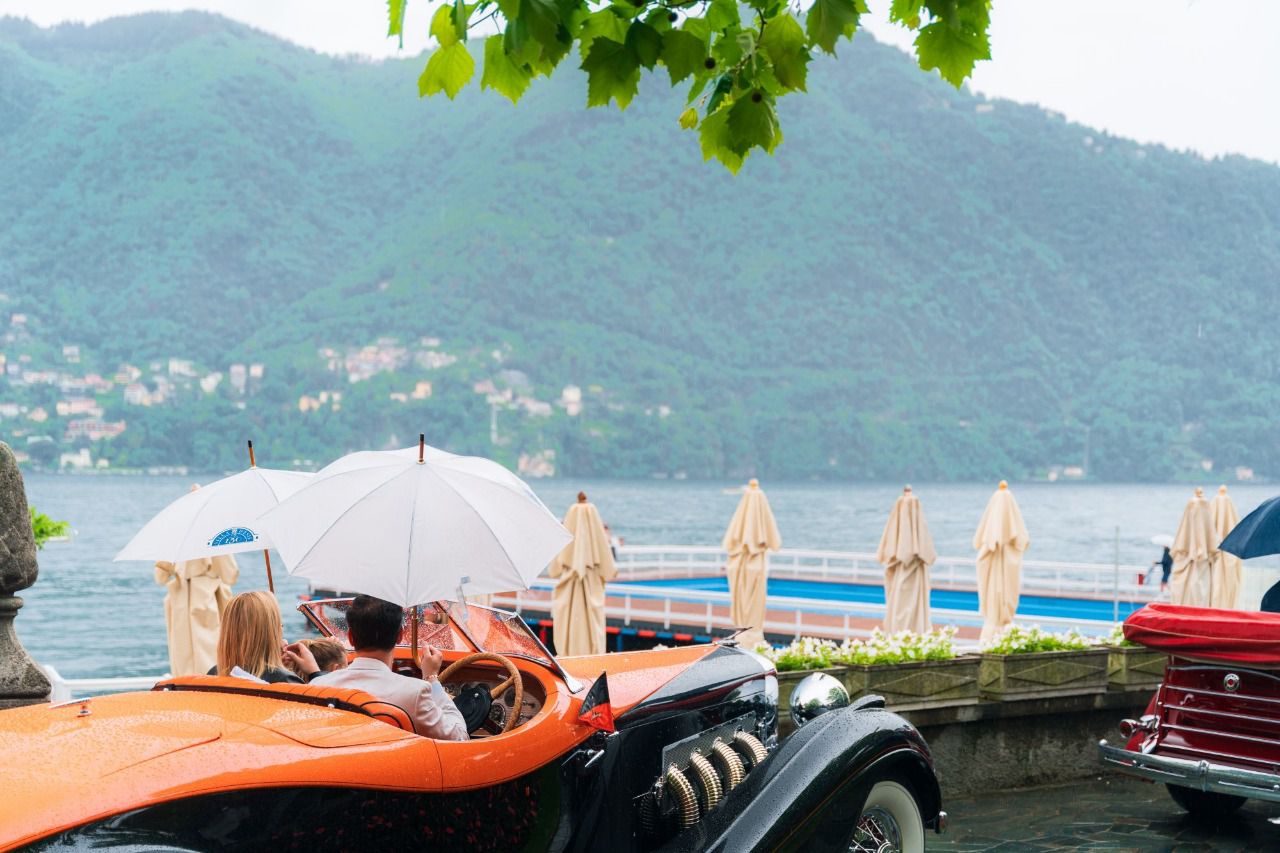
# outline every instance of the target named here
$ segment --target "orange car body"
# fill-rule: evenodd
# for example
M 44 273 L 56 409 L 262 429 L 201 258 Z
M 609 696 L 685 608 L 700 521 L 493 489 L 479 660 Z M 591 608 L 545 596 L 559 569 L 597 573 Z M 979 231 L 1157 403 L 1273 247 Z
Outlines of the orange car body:
M 535 681 L 546 695 L 542 711 L 526 724 L 502 735 L 462 742 L 441 742 L 419 736 L 363 715 L 312 705 L 215 692 L 157 691 L 113 695 L 54 707 L 44 704 L 0 712 L 0 753 L 5 756 L 3 795 L 0 799 L 0 850 L 9 850 L 98 818 L 165 801 L 241 788 L 335 786 L 432 792 L 476 789 L 517 778 L 542 766 L 590 737 L 596 729 L 576 719 L 588 686 L 606 668 L 614 713 L 623 713 L 715 647 L 693 646 L 667 650 L 560 659 L 561 665 L 584 684 L 575 695 L 547 668 L 524 660 L 515 661 L 527 681 Z M 446 652 L 446 664 L 464 653 Z

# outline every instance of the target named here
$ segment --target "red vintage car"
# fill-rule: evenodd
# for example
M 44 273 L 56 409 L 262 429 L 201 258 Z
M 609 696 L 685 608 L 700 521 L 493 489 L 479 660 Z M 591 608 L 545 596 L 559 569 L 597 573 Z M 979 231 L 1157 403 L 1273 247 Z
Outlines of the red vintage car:
M 1164 678 L 1142 718 L 1120 722 L 1124 746 L 1098 743 L 1102 764 L 1148 780 L 1165 783 L 1174 800 L 1192 814 L 1224 814 L 1236 810 L 1250 797 L 1280 803 L 1280 614 L 1151 604 L 1134 613 L 1124 624 L 1124 635 L 1131 641 L 1169 655 Z

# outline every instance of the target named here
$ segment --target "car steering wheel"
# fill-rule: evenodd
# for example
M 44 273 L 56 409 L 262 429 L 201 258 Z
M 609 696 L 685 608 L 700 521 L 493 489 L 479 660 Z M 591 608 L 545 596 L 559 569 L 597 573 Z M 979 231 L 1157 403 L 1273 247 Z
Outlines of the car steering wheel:
M 513 729 L 519 717 L 523 701 L 523 685 L 519 670 L 510 659 L 500 654 L 488 652 L 478 652 L 467 655 L 451 664 L 437 676 L 443 684 L 464 667 L 483 660 L 496 662 L 505 668 L 508 677 L 495 687 L 488 691 L 491 702 L 495 700 L 514 684 L 515 694 L 511 712 L 508 716 L 500 733 L 506 733 Z

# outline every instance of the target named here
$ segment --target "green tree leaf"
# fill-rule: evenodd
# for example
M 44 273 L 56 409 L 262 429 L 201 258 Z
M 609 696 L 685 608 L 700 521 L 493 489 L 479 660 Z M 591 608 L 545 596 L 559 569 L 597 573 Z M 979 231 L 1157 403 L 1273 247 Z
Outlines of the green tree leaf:
M 387 36 L 399 36 L 399 47 L 403 50 L 403 23 L 406 0 L 387 0 L 388 12 L 388 29 Z
M 639 64 L 647 69 L 652 70 L 656 64 L 663 47 L 663 36 L 652 27 L 642 22 L 632 22 L 627 32 L 626 45 L 634 54 Z
M 768 22 L 760 41 L 760 46 L 768 56 L 773 67 L 774 76 L 781 85 L 789 89 L 805 90 L 808 64 L 811 57 L 807 45 L 804 32 L 797 21 L 790 15 L 785 13 Z
M 806 30 L 811 44 L 820 48 L 825 52 L 834 55 L 836 40 L 842 36 L 851 37 L 856 29 L 859 15 L 859 10 L 854 0 L 816 0 L 808 13 L 806 24 Z
M 745 158 L 751 148 L 759 147 L 771 154 L 780 140 L 778 122 L 772 98 L 759 91 L 739 96 L 728 110 L 727 124 L 730 149 Z
M 704 70 L 704 64 L 707 57 L 707 43 L 697 36 L 682 30 L 672 30 L 662 35 L 662 48 L 661 59 L 666 66 L 673 86 L 691 76 Z
M 598 38 L 592 42 L 588 55 L 581 64 L 581 68 L 588 73 L 588 106 L 604 106 L 615 99 L 621 109 L 625 109 L 637 92 L 640 78 L 640 63 L 634 52 L 627 46 L 608 39 Z
M 419 96 L 430 96 L 443 91 L 451 101 L 470 80 L 474 73 L 474 61 L 465 44 L 456 41 L 450 45 L 440 48 L 433 52 L 422 75 L 419 79 Z
M 458 40 L 462 41 L 466 41 L 468 37 L 469 20 L 471 12 L 475 9 L 474 5 L 469 5 L 462 0 L 455 0 L 453 7 L 452 21 L 454 26 L 454 30 Z
M 608 7 L 587 15 L 584 19 L 577 37 L 579 41 L 581 53 L 584 59 L 588 55 L 591 44 L 596 38 L 607 38 L 618 43 L 622 43 L 626 41 L 627 26 L 626 22 Z
M 524 67 L 516 64 L 505 52 L 503 44 L 503 36 L 495 35 L 485 39 L 484 50 L 484 68 L 480 85 L 482 89 L 492 89 L 509 98 L 513 104 L 518 102 L 530 85 L 532 73 Z
M 728 124 L 728 110 L 722 110 L 706 117 L 703 121 L 699 133 L 700 146 L 705 161 L 714 158 L 718 160 L 735 175 L 739 171 L 745 158 L 732 149 Z
M 958 89 L 972 72 L 975 62 L 981 59 L 990 59 L 989 43 L 985 32 L 973 32 L 958 24 L 950 24 L 944 21 L 935 21 L 922 28 L 915 41 L 920 67 L 924 70 L 937 69 L 941 76 Z
M 454 7 L 448 3 L 439 7 L 433 15 L 429 30 L 431 36 L 436 38 L 440 49 L 460 42 L 454 23 Z
M 527 23 L 530 35 L 543 47 L 553 47 L 562 39 L 568 42 L 568 34 L 561 19 L 559 9 L 552 0 L 520 0 L 520 18 Z
M 890 21 L 904 25 L 911 29 L 918 29 L 920 22 L 920 17 L 924 0 L 892 0 L 890 7 Z
M 740 25 L 741 21 L 737 0 L 711 0 L 706 12 L 705 20 L 711 30 L 723 30 L 729 27 Z

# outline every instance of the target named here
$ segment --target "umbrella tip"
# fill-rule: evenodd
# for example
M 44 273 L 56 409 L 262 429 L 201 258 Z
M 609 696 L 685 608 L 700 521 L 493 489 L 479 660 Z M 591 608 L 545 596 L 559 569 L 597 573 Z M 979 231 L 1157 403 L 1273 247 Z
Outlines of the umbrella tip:
M 750 479 L 748 484 L 750 488 L 755 489 L 759 488 L 759 481 L 755 478 Z
M 1001 490 L 1008 490 L 1008 484 L 1006 480 L 1000 480 L 998 487 Z
M 1204 491 L 1202 487 L 1197 486 L 1195 490 L 1195 496 L 1198 498 L 1203 498 Z
M 910 484 L 906 484 L 903 490 L 904 494 L 910 494 L 912 491 L 912 487 Z
M 1227 491 L 1227 486 L 1224 484 L 1219 486 L 1218 493 L 1220 495 L 1226 495 L 1228 490 Z
M 580 491 L 577 496 L 578 503 L 587 503 L 587 496 L 584 491 Z

